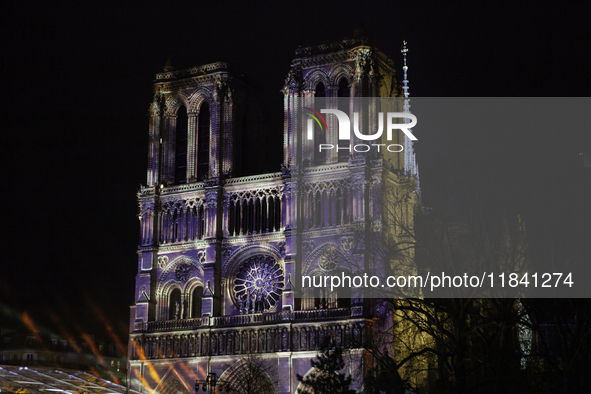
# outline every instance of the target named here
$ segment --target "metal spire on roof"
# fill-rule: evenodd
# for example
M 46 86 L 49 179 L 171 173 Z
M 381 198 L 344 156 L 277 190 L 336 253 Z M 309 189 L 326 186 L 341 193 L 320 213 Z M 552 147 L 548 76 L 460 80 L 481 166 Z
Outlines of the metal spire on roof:
M 420 188 L 418 168 L 414 151 L 413 142 L 406 137 L 405 138 L 404 154 L 405 166 L 405 171 L 416 178 L 417 182 L 415 192 L 420 193 Z M 407 75 L 408 68 L 407 63 L 407 52 L 408 54 L 407 42 L 403 39 L 403 48 L 401 51 L 403 55 L 404 62 L 403 69 L 404 73 L 403 86 L 404 98 L 403 111 L 410 114 L 410 101 L 409 96 L 410 96 L 408 83 L 409 83 Z M 409 119 L 405 118 L 404 123 L 408 123 Z
M 404 95 L 407 99 L 409 96 L 409 91 L 408 93 L 409 88 L 408 84 L 407 73 L 408 67 L 406 62 L 407 60 L 407 55 L 408 49 L 406 46 L 407 42 L 403 39 L 403 48 L 401 51 L 403 55 L 404 60 L 403 71 L 404 69 L 404 74 L 403 87 Z

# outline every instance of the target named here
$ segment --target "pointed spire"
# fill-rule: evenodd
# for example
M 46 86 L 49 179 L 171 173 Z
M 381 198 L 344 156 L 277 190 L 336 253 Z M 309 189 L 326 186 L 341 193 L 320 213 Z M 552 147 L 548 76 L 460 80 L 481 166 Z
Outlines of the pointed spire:
M 417 164 L 412 141 L 405 137 L 404 158 L 405 156 L 405 170 L 410 174 L 415 177 L 417 181 L 416 188 L 416 192 L 420 194 L 420 188 L 418 166 Z M 403 108 L 404 112 L 410 113 L 410 102 L 409 95 L 410 97 L 408 82 L 409 84 L 407 73 L 408 69 L 407 62 L 407 54 L 408 50 L 407 46 L 407 42 L 403 39 L 403 47 L 401 51 L 403 55 L 404 61 L 403 69 L 404 73 L 403 86 L 404 97 L 405 97 Z M 405 119 L 404 122 L 408 123 L 409 119 Z
M 401 51 L 403 55 L 404 60 L 403 71 L 404 69 L 404 74 L 403 87 L 404 95 L 407 99 L 409 96 L 409 90 L 407 74 L 408 67 L 407 64 L 407 55 L 408 49 L 406 46 L 407 42 L 403 39 L 403 48 Z
M 169 57 L 165 65 L 164 66 L 164 71 L 170 71 L 174 70 L 174 67 L 172 63 L 172 62 L 170 54 Z

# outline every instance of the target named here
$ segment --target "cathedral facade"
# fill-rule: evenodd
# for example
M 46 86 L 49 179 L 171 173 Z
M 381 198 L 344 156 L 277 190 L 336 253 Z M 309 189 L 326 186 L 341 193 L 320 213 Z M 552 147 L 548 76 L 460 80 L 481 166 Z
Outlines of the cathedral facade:
M 347 147 L 338 138 L 333 117 L 326 115 L 327 128 L 315 126 L 312 138 L 304 138 L 307 123 L 302 108 L 333 108 L 353 112 L 355 97 L 405 97 L 407 82 L 398 80 L 393 61 L 369 43 L 361 31 L 350 38 L 298 48 L 283 88 L 283 162 L 274 163 L 280 172 L 252 174 L 253 164 L 266 158 L 256 139 L 261 136 L 249 84 L 222 62 L 177 71 L 169 67 L 156 76 L 150 114 L 147 182 L 138 193 L 141 226 L 134 303 L 131 307 L 128 374 L 131 389 L 149 393 L 193 392 L 197 380 L 201 389 L 215 373 L 218 393 L 233 385 L 247 385 L 255 370 L 260 393 L 296 393 L 299 383 L 296 375 L 306 375 L 326 338 L 345 350 L 346 373 L 354 378 L 352 389 L 362 389 L 364 374 L 373 367 L 367 344 L 375 339 L 381 316 L 375 302 L 359 293 L 345 294 L 325 288 L 302 288 L 301 276 L 316 277 L 339 271 L 351 273 L 367 270 L 383 275 L 385 268 L 376 263 L 370 247 L 359 240 L 358 232 L 380 234 L 384 218 L 378 201 L 374 197 L 386 184 L 410 196 L 408 204 L 411 210 L 418 177 L 411 141 L 402 134 L 393 136 L 404 149 L 397 153 L 369 155 L 351 148 L 358 140 L 356 136 Z M 318 143 L 334 148 L 318 151 Z M 361 122 L 372 123 L 371 116 Z

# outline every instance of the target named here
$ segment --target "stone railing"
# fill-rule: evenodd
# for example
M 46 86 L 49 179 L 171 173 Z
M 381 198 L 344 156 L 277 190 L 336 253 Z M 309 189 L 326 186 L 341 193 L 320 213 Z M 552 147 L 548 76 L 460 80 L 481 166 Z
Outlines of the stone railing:
M 286 322 L 294 322 L 313 321 L 342 319 L 361 316 L 359 307 L 341 308 L 329 309 L 309 310 L 251 314 L 214 317 L 207 317 L 191 319 L 170 320 L 164 321 L 136 322 L 134 331 L 145 331 L 149 332 L 175 330 L 182 329 L 194 329 L 202 327 L 225 327 Z
M 351 308 L 338 308 L 334 309 L 305 310 L 290 312 L 290 316 L 289 320 L 296 321 L 305 321 L 318 320 L 331 319 L 346 318 L 352 316 Z
M 255 324 L 264 322 L 264 314 L 260 313 L 256 314 L 236 315 L 231 316 L 213 317 L 211 320 L 211 325 L 215 327 L 220 327 L 242 325 Z
M 330 164 L 317 166 L 304 168 L 304 174 L 307 174 L 322 173 L 328 170 L 341 170 L 348 169 L 349 167 L 349 163 L 347 162 L 342 162 L 344 163 Z
M 320 321 L 313 323 L 306 321 L 301 321 L 290 324 L 274 324 L 254 326 L 238 326 L 229 328 L 196 330 L 188 332 L 138 333 L 131 335 L 132 346 L 130 360 L 147 359 L 165 359 L 181 357 L 209 356 L 280 352 L 287 351 L 315 351 L 319 349 L 326 338 L 332 338 L 336 345 L 345 349 L 360 348 L 372 337 L 373 324 L 370 320 L 362 319 L 350 319 L 352 320 Z
M 283 175 L 280 172 L 276 173 L 271 173 L 256 175 L 247 176 L 227 179 L 226 182 L 227 185 L 238 184 L 253 182 L 267 181 L 274 180 L 282 180 L 281 175 Z
M 189 191 L 201 189 L 205 186 L 203 182 L 199 182 L 197 183 L 189 183 L 185 184 L 168 186 L 161 189 L 161 195 L 165 195 L 169 194 L 174 193 Z
M 165 79 L 169 79 L 173 77 L 180 77 L 204 74 L 212 71 L 219 70 L 224 70 L 228 68 L 228 63 L 222 62 L 213 63 L 201 66 L 178 70 L 164 72 L 155 74 L 157 80 Z
M 209 325 L 209 317 L 204 317 L 202 318 L 184 319 L 161 321 L 137 322 L 135 324 L 135 331 L 146 331 L 150 332 L 157 331 L 164 331 L 180 329 L 192 329 Z
M 153 196 L 155 193 L 155 188 L 153 187 L 144 187 L 142 186 L 138 192 L 137 194 L 138 198 L 141 197 Z

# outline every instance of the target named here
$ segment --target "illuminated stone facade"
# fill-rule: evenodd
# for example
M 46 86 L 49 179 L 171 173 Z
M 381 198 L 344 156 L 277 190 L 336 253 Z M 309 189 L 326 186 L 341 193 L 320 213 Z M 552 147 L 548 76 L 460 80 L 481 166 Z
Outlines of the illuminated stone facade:
M 353 241 L 359 228 L 380 232 L 380 208 L 366 197 L 388 182 L 411 196 L 417 188 L 417 172 L 411 142 L 401 137 L 406 150 L 388 161 L 378 156 L 371 158 L 347 150 L 315 156 L 311 143 L 297 140 L 302 124 L 299 108 L 314 105 L 315 98 L 322 97 L 327 108 L 336 108 L 338 97 L 390 97 L 403 95 L 392 61 L 368 43 L 367 38 L 358 32 L 353 38 L 298 48 L 284 86 L 284 127 L 282 172 L 243 176 L 245 163 L 265 159 L 242 148 L 241 134 L 253 109 L 247 100 L 249 87 L 222 62 L 176 71 L 170 68 L 156 77 L 154 102 L 150 105 L 149 153 L 147 183 L 138 193 L 141 227 L 135 297 L 130 320 L 129 375 L 131 388 L 144 392 L 192 392 L 195 379 L 203 380 L 211 371 L 224 381 L 239 380 L 246 355 L 254 355 L 277 393 L 294 393 L 298 386 L 296 374 L 305 375 L 324 338 L 329 337 L 346 350 L 348 368 L 358 390 L 362 385 L 363 371 L 372 366 L 363 345 L 379 324 L 374 303 L 360 298 L 340 298 L 336 292 L 296 292 L 296 276 L 324 274 L 357 261 L 367 265 L 370 253 Z M 336 134 L 328 132 L 319 138 L 338 145 Z M 301 255 L 302 267 L 294 263 Z M 292 148 L 301 143 L 301 150 Z

